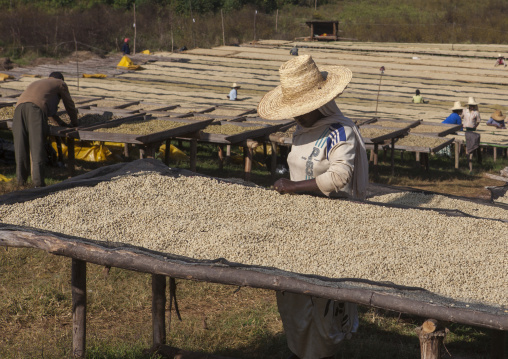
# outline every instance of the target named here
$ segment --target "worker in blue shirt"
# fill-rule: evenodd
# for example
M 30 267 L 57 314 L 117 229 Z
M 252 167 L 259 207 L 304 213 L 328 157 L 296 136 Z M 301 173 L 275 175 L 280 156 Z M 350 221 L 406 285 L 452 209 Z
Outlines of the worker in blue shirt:
M 241 88 L 235 83 L 233 83 L 232 88 L 228 96 L 227 96 L 229 100 L 234 101 L 238 100 L 237 99 L 237 89 Z
M 462 118 L 463 108 L 460 102 L 461 101 L 458 101 L 454 102 L 454 106 L 451 108 L 452 112 L 442 123 L 447 124 L 452 124 L 461 125 L 462 123 Z
M 124 40 L 124 44 L 122 46 L 121 50 L 124 55 L 129 55 L 130 53 L 129 42 L 129 38 L 125 38 Z

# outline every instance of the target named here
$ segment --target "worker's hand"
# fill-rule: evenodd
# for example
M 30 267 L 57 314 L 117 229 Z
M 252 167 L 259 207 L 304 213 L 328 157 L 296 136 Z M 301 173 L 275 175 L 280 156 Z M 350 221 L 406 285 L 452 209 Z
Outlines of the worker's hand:
M 292 193 L 294 192 L 294 182 L 290 180 L 285 178 L 281 178 L 275 182 L 273 188 L 281 194 Z

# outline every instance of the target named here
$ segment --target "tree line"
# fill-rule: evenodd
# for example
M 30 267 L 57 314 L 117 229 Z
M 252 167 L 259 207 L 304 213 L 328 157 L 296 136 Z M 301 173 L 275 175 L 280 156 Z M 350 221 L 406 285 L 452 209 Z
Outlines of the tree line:
M 235 45 L 259 39 L 278 39 L 291 40 L 309 35 L 309 29 L 304 23 L 310 19 L 339 20 L 339 36 L 344 39 L 361 41 L 449 43 L 483 43 L 506 44 L 508 36 L 508 2 L 504 0 L 491 0 L 483 2 L 471 0 L 379 0 L 375 2 L 368 0 L 0 0 L 0 56 L 21 57 L 64 56 L 75 50 L 87 50 L 102 54 L 118 51 L 124 37 L 132 38 L 134 34 L 133 24 L 136 20 L 137 50 L 170 51 L 184 46 L 208 48 L 224 44 Z M 134 21 L 134 4 L 137 12 Z

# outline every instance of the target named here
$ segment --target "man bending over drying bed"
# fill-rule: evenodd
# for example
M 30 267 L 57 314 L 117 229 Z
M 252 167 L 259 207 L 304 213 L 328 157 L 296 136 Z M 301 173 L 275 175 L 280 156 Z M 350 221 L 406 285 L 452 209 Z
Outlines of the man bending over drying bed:
M 77 126 L 77 111 L 61 72 L 54 72 L 46 79 L 42 79 L 31 83 L 18 99 L 14 113 L 12 129 L 14 140 L 17 180 L 19 185 L 24 185 L 31 171 L 33 186 L 38 187 L 45 186 L 44 175 L 45 163 L 47 158 L 45 145 L 48 133 L 48 120 L 54 121 L 61 125 L 66 125 L 57 117 L 58 103 L 62 100 L 71 121 L 72 126 Z

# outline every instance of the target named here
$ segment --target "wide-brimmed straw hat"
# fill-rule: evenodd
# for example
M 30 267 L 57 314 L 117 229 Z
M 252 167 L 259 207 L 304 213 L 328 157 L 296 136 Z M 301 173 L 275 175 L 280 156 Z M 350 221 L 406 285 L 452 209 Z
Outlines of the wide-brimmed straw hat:
M 478 105 L 475 100 L 474 97 L 469 97 L 467 105 Z
M 496 110 L 491 116 L 491 118 L 497 121 L 503 121 L 506 117 L 506 115 L 503 115 L 502 111 L 500 110 Z
M 237 85 L 236 81 L 235 83 L 233 83 L 231 87 L 234 88 L 239 88 L 242 86 Z
M 294 58 L 288 61 L 281 66 L 279 70 L 281 85 L 270 91 L 264 96 L 258 105 L 258 113 L 260 117 L 271 120 L 278 120 L 290 118 L 306 114 L 324 105 L 334 99 L 342 93 L 352 79 L 352 72 L 347 68 L 342 66 L 324 67 L 320 71 L 310 55 L 303 55 Z
M 463 110 L 463 106 L 462 106 L 460 101 L 456 101 L 451 109 L 452 111 L 455 110 Z

